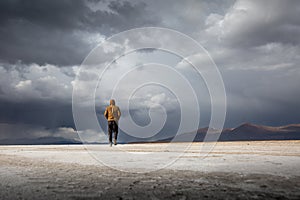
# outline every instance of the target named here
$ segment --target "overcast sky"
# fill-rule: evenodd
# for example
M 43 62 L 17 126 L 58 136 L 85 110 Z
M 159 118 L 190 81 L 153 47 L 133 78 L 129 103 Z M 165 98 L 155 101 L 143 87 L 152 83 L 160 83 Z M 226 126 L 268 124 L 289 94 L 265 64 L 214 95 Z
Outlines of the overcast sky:
M 198 0 L 182 1 L 171 0 L 157 1 L 152 0 L 138 1 L 100 1 L 44 0 L 16 1 L 2 0 L 0 6 L 0 139 L 11 138 L 31 138 L 45 136 L 61 136 L 69 138 L 76 137 L 75 127 L 72 114 L 72 94 L 75 77 L 81 64 L 91 50 L 104 40 L 112 35 L 129 29 L 150 26 L 168 28 L 182 32 L 199 42 L 209 53 L 218 67 L 224 82 L 227 98 L 227 111 L 225 127 L 234 127 L 244 122 L 248 122 L 276 126 L 300 122 L 300 17 L 300 1 L 264 0 L 227 0 L 212 0 L 202 1 Z M 167 90 L 153 86 L 137 92 L 130 105 L 130 109 L 124 109 L 124 120 L 130 113 L 135 122 L 141 126 L 149 124 L 149 108 L 161 104 L 164 108 L 157 112 L 151 117 L 158 117 L 162 110 L 168 115 L 162 132 L 176 132 L 180 118 L 179 104 L 174 95 Z M 132 67 L 153 59 L 158 62 L 179 68 L 193 86 L 198 97 L 201 118 L 199 126 L 207 126 L 210 118 L 209 96 L 203 80 L 184 67 L 180 68 L 181 59 L 161 51 L 145 50 L 132 54 L 116 62 L 112 70 L 117 69 L 117 65 Z M 104 117 L 100 116 L 109 95 L 99 88 L 97 92 L 101 99 L 96 106 L 101 126 L 105 127 Z M 97 137 L 95 127 L 90 127 L 91 136 Z M 96 74 L 90 73 L 84 78 L 88 79 Z M 113 71 L 105 77 L 114 76 Z M 175 77 L 169 76 L 169 80 Z

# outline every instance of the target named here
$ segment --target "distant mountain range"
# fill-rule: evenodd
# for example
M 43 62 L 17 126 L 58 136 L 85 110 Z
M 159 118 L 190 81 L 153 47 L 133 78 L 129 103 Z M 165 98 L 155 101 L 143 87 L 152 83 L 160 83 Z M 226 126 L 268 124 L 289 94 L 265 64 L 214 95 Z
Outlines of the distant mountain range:
M 217 130 L 213 129 L 210 130 L 210 134 L 206 136 L 208 130 L 208 127 L 204 128 L 198 129 L 197 133 L 186 133 L 178 135 L 179 136 L 168 138 L 161 141 L 167 142 L 171 140 L 181 142 L 190 141 L 199 142 L 203 141 L 205 137 L 206 137 L 205 141 L 215 141 L 216 139 L 219 141 L 245 141 L 268 140 L 300 140 L 300 124 L 293 124 L 282 126 L 277 127 L 258 125 L 249 123 L 245 123 L 235 128 L 231 128 L 223 129 L 219 138 L 218 135 Z

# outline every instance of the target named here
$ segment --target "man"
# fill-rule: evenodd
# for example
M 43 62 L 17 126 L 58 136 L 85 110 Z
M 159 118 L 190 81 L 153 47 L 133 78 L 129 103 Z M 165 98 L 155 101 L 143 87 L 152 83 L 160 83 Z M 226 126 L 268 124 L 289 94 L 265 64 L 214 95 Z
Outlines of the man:
M 112 99 L 110 101 L 110 106 L 107 106 L 105 112 L 104 111 L 104 116 L 105 116 L 108 122 L 108 127 L 109 143 L 111 147 L 112 145 L 112 132 L 114 132 L 114 145 L 117 145 L 118 127 L 118 122 L 120 118 L 121 114 L 119 107 L 115 105 L 115 101 L 116 100 Z

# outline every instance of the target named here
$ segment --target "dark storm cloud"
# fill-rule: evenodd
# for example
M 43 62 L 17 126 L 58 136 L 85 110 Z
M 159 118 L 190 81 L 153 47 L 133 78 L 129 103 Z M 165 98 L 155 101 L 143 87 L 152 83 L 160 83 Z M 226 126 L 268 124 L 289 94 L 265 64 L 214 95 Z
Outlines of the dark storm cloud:
M 74 29 L 84 27 L 84 22 L 88 16 L 85 14 L 89 12 L 89 8 L 85 5 L 84 1 L 74 1 L 66 0 L 56 1 L 36 0 L 28 1 L 16 0 L 12 1 L 6 0 L 8 1 L 0 1 L 0 9 L 1 25 L 5 25 L 11 21 L 27 21 L 43 27 L 58 29 Z
M 71 65 L 80 64 L 84 58 L 91 49 L 95 45 L 95 41 L 88 42 L 89 37 L 93 37 L 93 34 L 110 35 L 117 32 L 142 25 L 152 25 L 156 23 L 157 17 L 146 18 L 149 14 L 144 3 L 131 4 L 130 2 L 126 2 L 113 1 L 108 4 L 109 11 L 103 10 L 91 10 L 88 5 L 89 1 L 54 0 L 54 1 L 41 0 L 25 1 L 18 0 L 14 1 L 5 0 L 0 2 L 0 61 L 13 63 L 19 60 L 25 63 L 36 63 L 41 64 L 48 63 L 60 65 Z
M 50 129 L 60 127 L 70 127 L 75 128 L 74 125 L 72 113 L 72 105 L 64 103 L 51 100 L 52 101 L 39 101 L 19 102 L 15 102 L 0 100 L 0 119 L 1 123 L 14 124 L 29 124 L 37 126 L 41 126 Z
M 296 72 L 283 69 L 281 69 L 274 71 L 260 71 L 259 73 L 256 71 L 234 70 L 222 72 L 227 95 L 227 110 L 226 127 L 235 127 L 242 123 L 247 122 L 276 126 L 286 125 L 292 123 L 299 123 L 300 115 L 300 106 L 299 101 L 300 97 L 300 93 L 297 89 L 300 82 L 299 80 L 299 76 L 292 74 Z
M 0 6 L 1 25 L 0 32 L 1 47 L 0 48 L 0 58 L 3 62 L 8 61 L 13 63 L 19 60 L 25 63 L 38 63 L 42 64 L 46 63 L 63 64 L 71 64 L 78 63 L 82 58 L 81 52 L 77 50 L 88 48 L 80 39 L 73 35 L 72 31 L 79 28 L 83 25 L 85 14 L 89 10 L 83 3 L 83 1 L 78 1 L 74 2 L 70 1 L 7 1 L 1 1 Z

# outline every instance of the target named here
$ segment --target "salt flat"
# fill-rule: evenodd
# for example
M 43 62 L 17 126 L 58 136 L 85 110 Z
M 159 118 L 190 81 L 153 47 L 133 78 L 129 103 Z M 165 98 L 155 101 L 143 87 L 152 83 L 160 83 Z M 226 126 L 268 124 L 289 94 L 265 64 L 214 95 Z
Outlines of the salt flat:
M 191 144 L 181 143 L 120 144 L 112 147 L 105 145 L 33 145 L 11 146 L 0 146 L 0 157 L 1 199 L 21 198 L 28 199 L 38 199 L 42 197 L 48 199 L 86 199 L 90 198 L 111 199 L 130 198 L 169 199 L 220 198 L 224 197 L 231 199 L 247 197 L 249 199 L 270 199 L 277 198 L 296 199 L 300 197 L 299 187 L 300 183 L 300 141 L 258 141 L 256 142 L 241 142 L 195 143 Z

